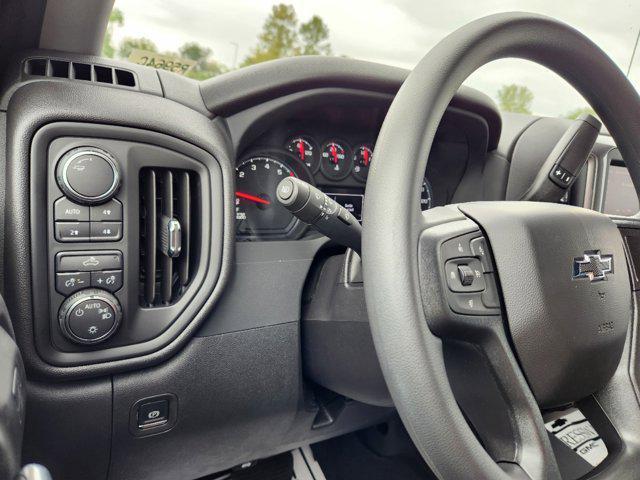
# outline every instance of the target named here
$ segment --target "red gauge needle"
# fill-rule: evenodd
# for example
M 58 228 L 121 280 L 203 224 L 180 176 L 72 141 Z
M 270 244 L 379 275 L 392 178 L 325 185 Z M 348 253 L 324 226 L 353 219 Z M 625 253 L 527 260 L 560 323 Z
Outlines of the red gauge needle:
M 252 201 L 256 203 L 267 205 L 271 204 L 270 203 L 269 201 L 262 198 L 245 193 L 237 191 L 236 190 L 235 194 L 237 197 Z
M 369 151 L 366 149 L 363 150 L 364 158 L 364 162 L 365 166 L 368 166 L 369 162 Z
M 333 157 L 333 162 L 338 165 L 337 150 L 335 145 L 331 145 L 331 154 Z
M 301 141 L 299 141 L 298 144 L 298 148 L 300 156 L 300 160 L 303 161 L 304 161 L 305 157 L 305 152 L 304 143 Z

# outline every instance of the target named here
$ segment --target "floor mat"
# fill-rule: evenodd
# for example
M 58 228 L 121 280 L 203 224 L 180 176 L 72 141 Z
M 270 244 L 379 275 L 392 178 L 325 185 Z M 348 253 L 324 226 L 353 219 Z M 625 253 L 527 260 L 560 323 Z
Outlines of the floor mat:
M 327 480 L 437 480 L 412 445 L 407 451 L 399 455 L 383 456 L 377 454 L 367 447 L 358 434 L 350 434 L 313 445 L 312 446 L 314 456 L 322 468 Z

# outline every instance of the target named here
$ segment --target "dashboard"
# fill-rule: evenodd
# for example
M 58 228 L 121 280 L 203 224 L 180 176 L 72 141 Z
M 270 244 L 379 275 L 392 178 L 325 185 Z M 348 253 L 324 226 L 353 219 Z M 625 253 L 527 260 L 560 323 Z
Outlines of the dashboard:
M 245 147 L 237 159 L 235 203 L 236 213 L 236 236 L 239 241 L 298 239 L 309 233 L 309 229 L 278 203 L 275 194 L 278 183 L 287 176 L 294 176 L 316 186 L 361 221 L 368 172 L 375 159 L 375 143 L 388 105 L 341 103 L 300 110 L 272 125 Z M 468 157 L 468 144 L 465 132 L 451 118 L 444 122 L 437 137 L 426 174 L 416 173 L 423 177 L 420 204 L 423 210 L 449 202 L 465 170 Z

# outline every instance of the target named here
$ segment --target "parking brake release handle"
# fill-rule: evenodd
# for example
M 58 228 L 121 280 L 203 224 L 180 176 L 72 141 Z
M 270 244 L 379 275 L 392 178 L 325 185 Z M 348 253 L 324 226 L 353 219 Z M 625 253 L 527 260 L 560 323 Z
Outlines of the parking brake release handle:
M 288 177 L 280 181 L 277 188 L 277 197 L 279 202 L 295 216 L 305 223 L 309 224 L 328 237 L 340 244 L 351 248 L 359 254 L 361 250 L 361 239 L 362 227 L 355 217 L 343 207 L 317 188 L 295 177 Z

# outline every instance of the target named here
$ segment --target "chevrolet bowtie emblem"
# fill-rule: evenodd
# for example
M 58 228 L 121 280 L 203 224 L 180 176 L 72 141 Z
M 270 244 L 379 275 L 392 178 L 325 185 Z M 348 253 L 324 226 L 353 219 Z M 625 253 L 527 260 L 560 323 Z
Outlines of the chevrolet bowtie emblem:
M 585 278 L 592 282 L 606 280 L 606 275 L 613 272 L 613 255 L 601 255 L 600 253 L 586 252 L 582 257 L 575 257 L 573 264 L 573 280 Z

